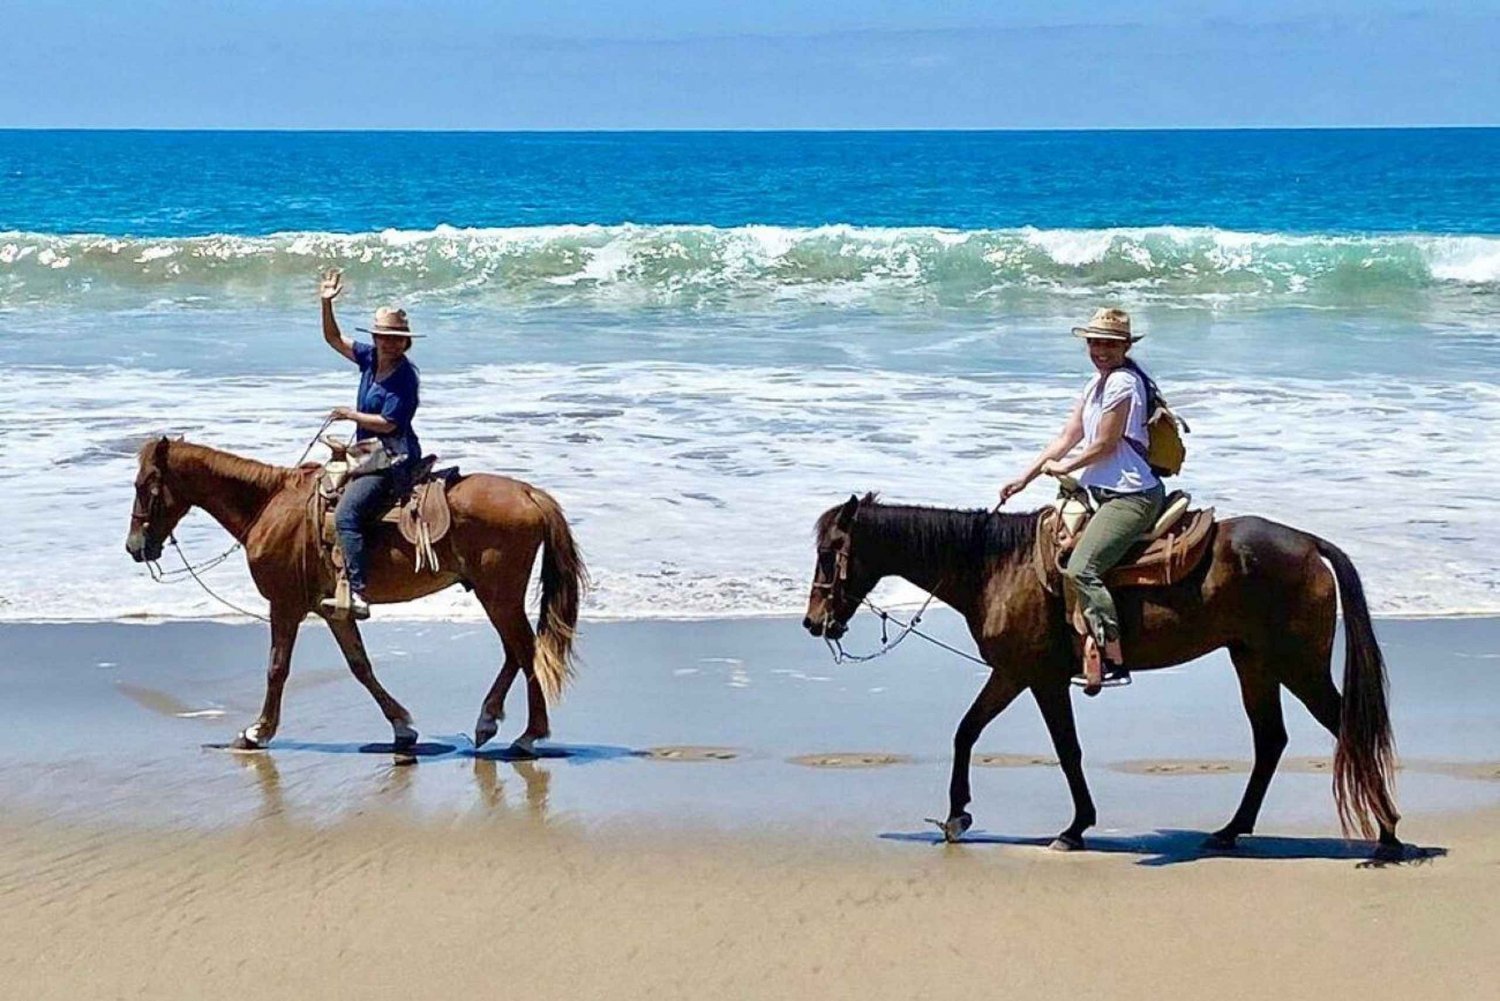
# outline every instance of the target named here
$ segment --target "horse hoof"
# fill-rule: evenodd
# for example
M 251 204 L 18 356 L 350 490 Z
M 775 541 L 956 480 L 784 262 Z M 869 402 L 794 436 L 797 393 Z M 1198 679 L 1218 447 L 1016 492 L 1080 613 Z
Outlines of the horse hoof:
M 1372 856 L 1375 861 L 1382 862 L 1400 862 L 1405 860 L 1407 852 L 1407 847 L 1404 843 L 1397 841 L 1381 841 L 1377 846 Z
M 1201 844 L 1201 850 L 1212 851 L 1230 851 L 1237 848 L 1237 834 L 1224 831 L 1211 833 Z
M 1084 842 L 1081 836 L 1064 833 L 1055 838 L 1049 845 L 1049 850 L 1060 852 L 1072 852 L 1084 850 Z
M 521 753 L 530 756 L 535 756 L 535 745 L 537 738 L 532 736 L 523 734 L 510 744 L 510 751 Z
M 473 738 L 476 749 L 482 747 L 497 735 L 499 727 L 498 721 L 493 717 L 481 716 L 476 724 Z
M 257 751 L 264 750 L 263 745 L 247 736 L 243 731 L 228 745 L 228 749 L 234 751 Z
M 946 821 L 940 821 L 934 818 L 927 818 L 928 822 L 936 826 L 941 832 L 945 842 L 951 844 L 959 842 L 962 836 L 972 825 L 972 816 L 966 811 L 949 817 Z

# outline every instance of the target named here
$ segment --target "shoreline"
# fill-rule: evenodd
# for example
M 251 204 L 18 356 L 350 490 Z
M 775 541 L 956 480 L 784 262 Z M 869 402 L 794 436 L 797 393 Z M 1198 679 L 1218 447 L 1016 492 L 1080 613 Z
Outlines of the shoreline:
M 264 624 L 263 620 L 239 614 L 191 616 L 138 613 L 105 618 L 58 618 L 40 617 L 10 618 L 0 615 L 0 628 L 8 626 L 69 626 L 213 624 L 236 625 Z M 610 615 L 590 614 L 586 610 L 580 614 L 579 625 L 639 623 L 689 624 L 718 622 L 801 620 L 803 611 L 748 611 L 743 613 L 707 612 L 700 614 L 628 614 Z M 1406 622 L 1500 620 L 1500 608 L 1496 610 L 1372 613 L 1373 622 Z M 380 625 L 403 626 L 489 624 L 481 608 L 471 618 L 450 615 L 406 616 L 378 612 L 368 621 Z M 906 611 L 923 606 L 923 600 L 887 602 L 883 607 L 890 611 Z M 317 615 L 310 613 L 303 621 L 304 625 L 322 623 Z M 941 601 L 933 600 L 932 608 L 948 609 Z M 870 617 L 867 612 L 855 619 Z M 374 605 L 375 610 L 388 606 Z
M 551 714 L 553 734 L 534 761 L 507 749 L 526 723 L 524 689 L 513 690 L 498 740 L 476 752 L 469 729 L 502 660 L 500 644 L 487 624 L 371 621 L 362 631 L 378 678 L 408 709 L 421 736 L 416 768 L 393 758 L 390 727 L 349 671 L 327 628 L 303 630 L 295 652 L 279 732 L 260 756 L 213 751 L 256 718 L 263 698 L 267 638 L 263 625 L 202 622 L 43 624 L 0 628 L 0 751 L 13 766 L 0 774 L 0 804 L 81 821 L 104 817 L 126 826 L 210 829 L 248 823 L 270 811 L 290 811 L 330 826 L 364 810 L 393 808 L 422 818 L 463 815 L 508 786 L 551 818 L 570 818 L 601 829 L 668 818 L 686 827 L 752 829 L 774 822 L 814 831 L 910 832 L 946 808 L 953 731 L 989 671 L 936 648 L 909 644 L 873 663 L 836 665 L 793 618 L 600 622 L 581 632 L 579 677 Z M 1147 831 L 1164 824 L 1211 829 L 1222 823 L 1242 794 L 1252 746 L 1234 673 L 1223 652 L 1182 667 L 1141 673 L 1134 686 L 1072 703 L 1103 830 Z M 1500 715 L 1500 678 L 1487 668 L 1500 635 L 1500 619 L 1387 620 L 1379 627 L 1390 667 L 1392 715 L 1401 762 L 1398 801 L 1409 816 L 1500 806 L 1500 747 L 1492 721 Z M 975 749 L 972 775 L 976 829 L 1039 836 L 1062 828 L 1070 805 L 1048 733 L 1030 699 L 1022 699 L 986 729 Z M 1326 767 L 1333 740 L 1288 696 L 1285 716 L 1290 742 L 1262 816 L 1262 830 L 1336 829 Z M 923 623 L 937 638 L 963 642 L 967 626 L 950 610 L 934 609 Z M 870 622 L 854 636 L 861 648 L 877 644 Z

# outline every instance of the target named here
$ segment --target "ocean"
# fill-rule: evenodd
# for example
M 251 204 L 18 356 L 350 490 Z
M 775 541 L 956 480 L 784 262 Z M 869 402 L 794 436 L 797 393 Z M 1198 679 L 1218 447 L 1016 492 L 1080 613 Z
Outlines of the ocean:
M 226 610 L 194 585 L 159 586 L 123 552 L 137 445 L 168 432 L 273 462 L 294 463 L 330 408 L 353 403 L 355 373 L 320 341 L 316 284 L 323 267 L 343 267 L 348 289 L 337 305 L 346 334 L 388 301 L 410 310 L 424 382 L 417 431 L 447 462 L 520 476 L 554 493 L 567 509 L 597 583 L 584 615 L 601 618 L 699 617 L 800 611 L 812 566 L 811 527 L 819 512 L 857 490 L 904 502 L 980 507 L 1055 433 L 1090 372 L 1071 327 L 1104 303 L 1128 308 L 1146 337 L 1133 352 L 1192 426 L 1181 487 L 1223 515 L 1258 513 L 1328 537 L 1355 558 L 1377 614 L 1500 614 L 1500 506 L 1493 500 L 1500 407 L 1500 129 L 1246 132 L 767 133 L 257 133 L 0 131 L 0 473 L 7 485 L 0 620 L 217 617 Z M 482 618 L 477 603 L 457 589 L 386 613 L 393 618 Z M 195 559 L 224 550 L 230 538 L 199 511 L 178 532 Z M 207 575 L 225 597 L 259 608 L 242 560 Z M 1022 510 L 1049 499 L 1040 482 L 1011 504 Z M 896 602 L 916 596 L 896 583 L 881 592 Z

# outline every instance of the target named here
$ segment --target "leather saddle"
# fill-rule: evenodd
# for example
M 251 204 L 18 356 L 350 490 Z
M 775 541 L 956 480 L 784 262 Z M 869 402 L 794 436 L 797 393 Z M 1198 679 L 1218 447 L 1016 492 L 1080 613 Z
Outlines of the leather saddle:
M 1162 512 L 1155 524 L 1103 578 L 1107 588 L 1167 586 L 1183 579 L 1201 563 L 1209 549 L 1215 521 L 1213 508 L 1190 510 L 1190 496 L 1180 490 L 1167 495 Z M 1056 584 L 1068 556 L 1096 508 L 1092 497 L 1073 477 L 1059 476 L 1059 499 L 1042 513 L 1037 535 L 1036 572 L 1044 589 L 1056 594 Z M 1123 668 L 1126 662 L 1117 639 L 1108 641 L 1105 650 L 1095 643 L 1073 594 L 1065 594 L 1065 613 L 1075 635 L 1074 650 L 1082 658 L 1082 682 L 1085 695 L 1096 695 L 1105 687 L 1129 683 L 1128 671 L 1106 678 L 1103 659 L 1107 658 Z
M 415 550 L 415 571 L 438 573 L 441 567 L 435 548 L 451 529 L 451 515 L 447 498 L 447 489 L 460 473 L 457 466 L 434 469 L 438 457 L 431 455 L 424 457 L 413 472 L 410 489 L 383 513 L 380 522 L 396 525 L 401 535 Z M 319 533 L 326 557 L 341 577 L 343 568 L 342 551 L 338 544 L 334 510 L 348 481 L 349 465 L 343 449 L 329 442 L 334 456 L 319 469 L 317 488 L 313 492 L 311 517 Z
M 1208 551 L 1214 524 L 1214 508 L 1190 510 L 1191 495 L 1181 491 L 1174 491 L 1167 495 L 1162 513 L 1155 524 L 1103 578 L 1108 587 L 1146 587 L 1171 585 L 1191 573 L 1201 562 Z M 1070 477 L 1060 477 L 1059 498 L 1042 513 L 1038 535 L 1037 568 L 1043 584 L 1050 592 L 1054 576 L 1060 573 L 1067 558 L 1095 510 L 1093 499 L 1083 487 Z

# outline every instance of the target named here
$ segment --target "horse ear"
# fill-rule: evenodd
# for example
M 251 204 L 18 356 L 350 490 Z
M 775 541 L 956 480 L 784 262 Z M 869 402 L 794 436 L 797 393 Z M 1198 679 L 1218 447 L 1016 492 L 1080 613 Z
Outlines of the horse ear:
M 847 530 L 852 523 L 860 502 L 856 495 L 852 494 L 849 498 L 841 507 L 836 519 L 836 525 L 841 529 Z

